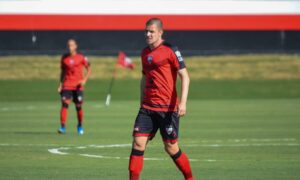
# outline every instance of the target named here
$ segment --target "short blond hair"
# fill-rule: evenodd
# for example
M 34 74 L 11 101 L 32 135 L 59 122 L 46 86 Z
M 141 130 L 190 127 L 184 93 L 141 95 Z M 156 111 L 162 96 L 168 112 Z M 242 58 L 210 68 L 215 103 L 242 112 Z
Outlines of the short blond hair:
M 146 26 L 149 26 L 154 24 L 157 25 L 158 29 L 163 30 L 163 23 L 161 19 L 157 18 L 153 18 L 149 19 L 146 23 Z

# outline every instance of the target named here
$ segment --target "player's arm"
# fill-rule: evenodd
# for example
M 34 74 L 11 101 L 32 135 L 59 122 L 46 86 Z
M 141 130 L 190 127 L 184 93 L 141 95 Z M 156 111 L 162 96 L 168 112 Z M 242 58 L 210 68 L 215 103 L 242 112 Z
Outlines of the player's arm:
M 64 70 L 61 70 L 60 77 L 60 79 L 58 89 L 59 94 L 60 93 L 62 89 L 62 86 L 64 78 Z
M 140 100 L 141 104 L 144 98 L 144 90 L 146 86 L 146 79 L 144 74 L 143 73 L 140 83 Z
M 186 106 L 188 95 L 190 79 L 188 73 L 187 69 L 185 68 L 178 70 L 178 73 L 181 80 L 181 90 L 180 103 L 178 109 L 178 115 L 180 116 L 184 116 L 186 113 Z
M 80 81 L 80 85 L 83 86 L 85 85 L 91 74 L 91 70 L 92 72 L 90 63 L 87 58 L 88 57 L 84 57 L 83 62 L 84 68 L 85 66 L 86 72 L 84 78 Z
M 61 64 L 61 66 L 60 79 L 58 89 L 59 94 L 62 90 L 63 83 L 65 75 L 65 72 L 62 66 Z
M 178 48 L 173 46 L 172 48 L 173 52 L 171 55 L 172 63 L 178 70 L 178 74 L 180 78 L 181 82 L 181 91 L 180 102 L 178 108 L 178 116 L 184 116 L 186 113 L 186 106 L 189 88 L 190 79 L 188 73 L 187 69 L 185 65 L 184 60 Z
M 79 83 L 83 86 L 84 86 L 89 78 L 91 74 L 91 68 L 90 63 L 87 67 L 86 65 L 86 72 L 85 76 L 81 82 Z

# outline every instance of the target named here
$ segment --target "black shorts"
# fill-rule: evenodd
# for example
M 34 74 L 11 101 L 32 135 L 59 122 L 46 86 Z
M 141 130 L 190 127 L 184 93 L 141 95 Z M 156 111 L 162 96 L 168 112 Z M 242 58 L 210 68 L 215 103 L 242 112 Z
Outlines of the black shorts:
M 61 100 L 64 101 L 68 100 L 73 99 L 73 102 L 77 104 L 78 103 L 82 103 L 83 101 L 83 91 L 81 90 L 62 90 L 60 94 L 61 94 Z
M 159 128 L 163 141 L 164 140 L 165 142 L 169 142 L 173 143 L 177 142 L 179 130 L 179 118 L 177 113 L 175 112 L 158 112 L 142 108 L 141 108 L 135 121 L 133 133 L 133 136 L 137 137 L 140 136 L 147 136 L 151 140 L 155 135 Z

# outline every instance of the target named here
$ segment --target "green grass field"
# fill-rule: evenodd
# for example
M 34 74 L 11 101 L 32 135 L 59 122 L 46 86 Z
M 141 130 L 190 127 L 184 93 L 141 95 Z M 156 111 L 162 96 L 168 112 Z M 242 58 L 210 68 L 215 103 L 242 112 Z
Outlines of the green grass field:
M 138 110 L 138 80 L 134 78 L 117 79 L 113 92 L 111 107 L 105 107 L 104 102 L 109 80 L 95 78 L 88 82 L 86 89 L 85 114 L 85 128 L 86 134 L 82 136 L 76 135 L 76 123 L 75 108 L 70 106 L 66 135 L 60 135 L 56 133 L 59 123 L 59 112 L 60 106 L 59 97 L 56 92 L 57 80 L 37 78 L 31 79 L 3 78 L 0 83 L 0 179 L 94 179 L 117 180 L 127 179 L 128 158 L 130 151 L 131 135 L 133 123 Z M 180 144 L 191 160 L 191 165 L 196 179 L 204 179 L 239 180 L 300 179 L 300 78 L 279 78 L 229 79 L 227 75 L 225 79 L 205 78 L 192 78 L 187 117 L 181 118 L 180 137 Z M 145 156 L 145 164 L 141 179 L 176 180 L 184 179 L 169 157 L 164 152 L 159 133 L 156 138 L 151 142 Z M 300 77 L 297 73 L 290 73 L 289 77 Z M 281 69 L 280 73 L 289 74 Z

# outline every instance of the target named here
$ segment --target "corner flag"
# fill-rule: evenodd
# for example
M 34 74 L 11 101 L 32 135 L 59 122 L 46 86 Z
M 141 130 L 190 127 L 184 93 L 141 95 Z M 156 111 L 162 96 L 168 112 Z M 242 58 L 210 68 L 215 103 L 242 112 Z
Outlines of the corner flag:
M 117 64 L 121 66 L 122 67 L 132 69 L 130 70 L 134 69 L 134 65 L 131 59 L 129 57 L 128 58 L 124 52 L 120 51 L 118 56 L 118 60 Z
M 110 105 L 111 99 L 111 94 L 113 85 L 117 75 L 117 66 L 130 69 L 131 70 L 133 70 L 135 66 L 134 65 L 131 59 L 129 57 L 128 58 L 124 52 L 120 51 L 118 55 L 118 59 L 115 66 L 111 81 L 109 86 L 108 93 L 106 99 L 105 105 L 108 106 Z

